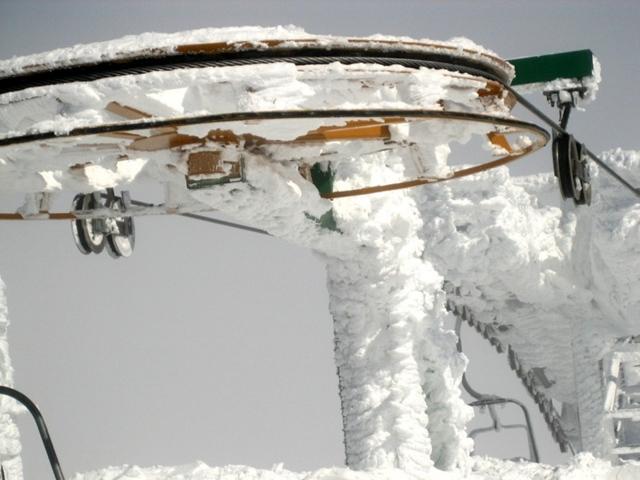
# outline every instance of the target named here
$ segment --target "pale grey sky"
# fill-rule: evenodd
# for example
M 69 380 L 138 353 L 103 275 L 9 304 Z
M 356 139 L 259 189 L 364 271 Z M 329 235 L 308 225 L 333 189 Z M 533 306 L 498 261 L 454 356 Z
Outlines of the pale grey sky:
M 239 464 L 266 467 L 281 461 L 292 470 L 310 469 L 343 463 L 341 424 L 323 263 L 310 252 L 274 239 L 174 217 L 138 219 L 136 252 L 130 259 L 113 262 L 107 255 L 82 257 L 73 246 L 68 223 L 0 223 L 0 275 L 7 285 L 11 328 L 9 334 L 17 386 L 33 396 L 45 414 L 67 475 L 115 464 L 181 464 L 201 459 L 212 465 Z M 640 74 L 640 5 L 632 1 L 361 1 L 174 1 L 0 0 L 0 59 L 147 31 L 170 32 L 211 26 L 296 24 L 311 32 L 353 36 L 380 33 L 442 39 L 464 35 L 507 58 L 591 47 L 603 66 L 603 84 L 596 103 L 572 118 L 571 129 L 595 151 L 617 147 L 640 149 L 635 118 L 640 102 L 635 90 Z M 482 344 L 473 350 L 486 359 L 481 370 L 472 364 L 470 377 L 478 389 L 525 398 L 524 391 L 510 385 L 500 392 L 502 374 L 514 380 L 503 356 L 494 359 L 503 374 L 485 366 L 491 357 Z M 46 458 L 30 421 L 22 421 L 26 478 L 50 478 Z M 517 172 L 551 170 L 549 149 L 519 164 Z M 544 460 L 553 463 L 560 458 L 541 426 L 537 428 Z M 505 455 L 527 454 L 525 448 Z

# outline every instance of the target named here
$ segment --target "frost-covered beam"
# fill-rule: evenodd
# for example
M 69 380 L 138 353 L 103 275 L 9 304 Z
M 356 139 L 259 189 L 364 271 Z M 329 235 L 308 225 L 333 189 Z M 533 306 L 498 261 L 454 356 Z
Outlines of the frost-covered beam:
M 18 429 L 11 416 L 19 412 L 17 404 L 8 397 L 0 396 L 0 463 L 8 479 L 17 480 L 22 479 L 22 464 L 20 455 L 21 447 Z M 11 365 L 7 339 L 8 313 L 4 282 L 0 278 L 0 385 L 13 386 L 13 371 Z
M 460 289 L 465 305 L 472 309 L 478 321 L 492 325 L 499 340 L 516 352 L 522 370 L 544 369 L 546 384 L 531 376 L 527 381 L 536 382 L 535 390 L 564 405 L 563 428 L 572 435 L 575 449 L 606 457 L 612 452 L 611 423 L 604 421 L 605 398 L 601 363 L 619 336 L 639 334 L 637 320 L 640 309 L 640 260 L 637 254 L 640 220 L 637 200 L 605 175 L 594 172 L 594 199 L 589 209 L 561 203 L 552 174 L 526 178 L 512 178 L 505 169 L 481 174 L 434 189 L 424 189 L 422 195 L 416 195 L 424 221 L 425 260 L 431 262 L 439 272 Z M 603 155 L 605 159 L 633 180 L 638 175 L 639 153 L 618 151 Z

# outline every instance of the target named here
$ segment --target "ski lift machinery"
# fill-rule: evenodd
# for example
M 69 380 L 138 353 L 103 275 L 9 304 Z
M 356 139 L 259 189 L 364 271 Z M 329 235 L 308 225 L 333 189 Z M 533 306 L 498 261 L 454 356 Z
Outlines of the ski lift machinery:
M 583 80 L 595 75 L 592 51 L 585 50 L 504 61 L 486 54 L 462 55 L 455 48 L 411 42 L 344 39 L 334 44 L 321 43 L 315 38 L 299 40 L 294 46 L 279 40 L 261 42 L 260 49 L 250 42 L 181 45 L 166 51 L 156 49 L 117 59 L 52 67 L 35 65 L 17 74 L 0 77 L 0 96 L 32 87 L 57 85 L 74 82 L 89 82 L 105 78 L 193 68 L 270 64 L 276 62 L 288 62 L 298 66 L 339 63 L 348 64 L 399 65 L 412 69 L 424 67 L 442 70 L 452 75 L 463 73 L 479 80 L 478 96 L 507 98 L 523 107 L 551 129 L 551 136 L 540 126 L 523 121 L 450 110 L 338 109 L 223 113 L 169 118 L 157 117 L 133 106 L 111 102 L 104 108 L 120 121 L 83 126 L 66 131 L 38 131 L 0 137 L 0 152 L 43 145 L 79 145 L 106 138 L 118 139 L 118 149 L 151 153 L 210 143 L 241 145 L 270 143 L 269 138 L 259 138 L 253 132 L 239 134 L 216 128 L 218 124 L 281 122 L 294 122 L 304 119 L 336 120 L 335 125 L 317 128 L 289 142 L 298 145 L 323 142 L 390 140 L 389 127 L 395 124 L 429 121 L 470 122 L 494 127 L 487 135 L 490 142 L 508 152 L 501 157 L 472 167 L 461 168 L 444 177 L 422 176 L 393 184 L 373 185 L 349 191 L 334 191 L 333 172 L 313 164 L 300 166 L 300 174 L 316 186 L 321 196 L 334 199 L 449 181 L 508 163 L 540 148 L 550 139 L 553 167 L 562 197 L 580 205 L 589 205 L 592 195 L 588 162 L 593 161 L 638 197 L 639 191 L 602 161 L 568 131 L 569 115 L 579 99 L 589 93 Z M 14 212 L 0 213 L 0 220 L 70 220 L 76 246 L 83 254 L 100 253 L 105 249 L 115 258 L 132 255 L 135 243 L 134 216 L 171 213 L 264 234 L 262 230 L 201 215 L 191 209 L 182 210 L 168 203 L 152 204 L 132 199 L 126 190 L 117 195 L 113 187 L 101 192 L 78 193 L 73 200 L 71 212 L 50 212 L 50 195 L 44 192 L 29 193 L 26 203 Z M 207 189 L 228 183 L 245 181 L 243 161 L 227 162 L 213 151 L 197 149 L 188 155 L 185 185 L 188 190 Z M 36 420 L 57 480 L 64 477 L 41 414 L 25 394 L 0 386 L 0 394 L 9 395 L 25 404 Z M 559 110 L 557 123 L 525 98 L 518 89 L 537 90 L 542 90 L 550 105 Z M 572 449 L 552 413 L 540 407 L 561 449 Z M 475 397 L 474 406 L 491 406 L 513 400 L 479 394 L 465 382 L 466 389 Z M 522 407 L 526 423 L 515 427 L 527 430 L 531 460 L 538 461 L 538 455 L 526 408 Z M 205 138 L 181 133 L 180 127 L 206 126 L 211 130 Z M 507 140 L 509 134 L 528 134 L 534 141 L 520 148 Z M 447 308 L 474 326 L 470 314 L 450 302 Z M 329 216 L 317 220 L 323 228 L 336 228 Z M 90 159 L 85 165 L 70 162 L 66 168 L 80 170 L 91 164 Z M 545 85 L 557 84 L 559 79 L 563 88 L 543 90 Z M 492 409 L 493 429 L 500 424 Z M 505 73 L 511 69 L 516 68 L 513 80 Z

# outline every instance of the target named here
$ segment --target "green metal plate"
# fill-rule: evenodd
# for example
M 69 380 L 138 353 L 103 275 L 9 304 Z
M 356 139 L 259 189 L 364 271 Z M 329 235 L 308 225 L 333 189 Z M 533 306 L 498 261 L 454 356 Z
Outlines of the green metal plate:
M 593 75 L 593 53 L 589 50 L 574 51 L 508 60 L 515 68 L 515 77 L 510 85 L 514 86 L 547 82 L 559 79 L 579 79 Z
M 333 192 L 334 172 L 332 171 L 330 163 L 326 169 L 319 163 L 315 163 L 311 168 L 311 178 L 313 183 L 316 187 L 321 195 L 328 194 Z

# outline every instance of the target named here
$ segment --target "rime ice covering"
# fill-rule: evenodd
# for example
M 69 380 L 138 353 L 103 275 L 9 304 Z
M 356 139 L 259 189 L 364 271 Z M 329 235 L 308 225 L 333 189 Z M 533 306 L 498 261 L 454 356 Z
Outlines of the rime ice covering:
M 206 28 L 169 34 L 151 32 L 139 35 L 129 35 L 119 39 L 58 49 L 47 52 L 0 61 L 0 76 L 11 75 L 54 67 L 66 67 L 74 65 L 121 59 L 127 57 L 144 55 L 150 52 L 168 54 L 173 53 L 178 45 L 213 43 L 247 44 L 260 48 L 266 48 L 268 40 L 282 40 L 289 46 L 294 46 L 312 37 L 324 45 L 346 44 L 346 38 L 327 35 L 313 35 L 296 26 L 262 27 L 253 26 L 218 28 Z M 457 37 L 445 42 L 425 38 L 419 39 L 378 34 L 363 38 L 369 41 L 383 46 L 390 41 L 401 41 L 425 44 L 470 51 L 488 56 L 496 56 L 493 52 L 463 37 Z
M 575 402 L 579 395 L 575 390 L 572 351 L 566 347 L 573 341 L 582 345 L 580 388 L 587 389 L 600 382 L 597 370 L 598 356 L 616 335 L 633 332 L 640 295 L 632 289 L 638 284 L 635 247 L 640 223 L 637 202 L 600 171 L 594 181 L 595 196 L 592 210 L 578 210 L 562 203 L 551 174 L 512 178 L 504 168 L 442 187 L 363 197 L 336 208 L 338 221 L 348 235 L 357 239 L 358 248 L 336 246 L 335 241 L 308 239 L 309 244 L 333 246 L 334 259 L 328 258 L 329 286 L 337 333 L 336 361 L 341 371 L 341 384 L 356 394 L 343 400 L 345 415 L 354 417 L 345 436 L 355 464 L 367 472 L 325 468 L 316 472 L 258 471 L 243 467 L 212 468 L 204 466 L 175 468 L 135 469 L 140 478 L 175 479 L 178 471 L 186 478 L 225 478 L 233 472 L 242 478 L 323 479 L 429 478 L 598 479 L 616 478 L 631 479 L 640 474 L 640 465 L 633 462 L 619 466 L 583 453 L 559 468 L 536 464 L 470 457 L 463 468 L 444 472 L 431 465 L 454 465 L 470 446 L 462 431 L 469 410 L 459 399 L 457 381 L 464 364 L 455 351 L 453 333 L 442 329 L 443 309 L 440 281 L 444 276 L 468 289 L 468 298 L 475 314 L 512 326 L 505 334 L 527 364 L 545 368 L 554 383 L 549 393 L 562 401 Z M 615 150 L 604 157 L 631 176 L 640 161 L 640 153 Z M 584 440 L 592 446 L 603 440 L 602 411 L 597 402 L 589 407 L 592 421 Z M 388 443 L 408 435 L 421 441 L 396 449 L 396 458 L 389 456 Z M 114 478 L 133 467 L 93 473 L 79 478 L 97 480 Z M 259 225 L 277 232 L 285 225 L 263 220 Z M 422 381 L 426 397 L 410 397 Z M 616 254 L 604 271 L 599 257 Z M 616 315 L 604 315 L 602 309 L 616 308 Z M 598 310 L 593 310 L 592 298 L 597 298 Z M 611 253 L 612 237 L 617 241 Z
M 128 466 L 120 467 L 110 467 L 104 470 L 76 476 L 73 480 L 114 480 L 127 479 L 148 480 L 334 480 L 414 480 L 412 476 L 401 470 L 395 469 L 387 470 L 355 471 L 342 468 L 326 468 L 311 472 L 296 473 L 288 471 L 279 465 L 269 470 L 260 470 L 243 466 L 211 467 L 201 463 L 176 467 L 158 467 L 144 468 Z M 456 472 L 431 471 L 428 478 L 435 480 L 491 480 L 498 479 L 521 480 L 535 479 L 554 480 L 635 480 L 640 472 L 640 466 L 632 464 L 613 467 L 610 463 L 587 454 L 581 454 L 573 459 L 566 465 L 555 467 L 539 464 L 505 461 L 482 457 L 474 458 L 471 470 L 467 475 Z
M 18 429 L 13 420 L 12 415 L 18 414 L 21 410 L 13 399 L 5 396 L 0 396 L 0 462 L 9 478 L 22 478 L 22 465 L 20 455 L 21 447 Z M 0 384 L 6 386 L 13 386 L 13 370 L 10 361 L 7 334 L 9 324 L 7 302 L 4 283 L 0 277 Z
M 543 368 L 549 384 L 546 395 L 559 401 L 581 407 L 582 438 L 578 440 L 578 447 L 605 455 L 610 438 L 604 415 L 599 362 L 619 337 L 637 334 L 640 277 L 635 246 L 639 239 L 638 202 L 603 172 L 595 172 L 594 189 L 596 194 L 591 208 L 578 209 L 560 201 L 554 177 L 547 175 L 512 179 L 505 170 L 497 170 L 447 185 L 441 189 L 426 189 L 421 197 L 428 257 L 443 276 L 461 288 L 464 300 L 479 321 L 504 326 L 495 334 L 514 348 L 527 368 Z M 637 181 L 638 153 L 618 151 L 604 154 L 604 159 L 633 181 Z
M 418 140 L 411 142 L 403 125 L 389 127 L 395 149 L 379 138 L 363 144 L 281 145 L 326 123 L 316 119 L 295 122 L 221 125 L 274 140 L 272 145 L 241 153 L 246 181 L 199 190 L 185 190 L 185 159 L 170 149 L 140 151 L 135 158 L 123 158 L 118 139 L 106 139 L 74 152 L 74 140 L 0 149 L 0 188 L 25 192 L 89 191 L 110 187 L 127 189 L 146 182 L 163 183 L 173 207 L 216 210 L 274 236 L 313 249 L 326 259 L 330 310 L 333 315 L 347 463 L 351 469 L 327 468 L 316 472 L 294 473 L 279 467 L 267 471 L 243 467 L 209 467 L 201 463 L 180 467 L 115 467 L 74 477 L 78 480 L 153 479 L 315 479 L 319 480 L 509 478 L 634 478 L 637 465 L 614 466 L 585 454 L 560 468 L 471 457 L 472 444 L 464 429 L 473 412 L 461 399 L 459 383 L 467 361 L 457 352 L 455 333 L 446 328 L 444 281 L 452 282 L 477 317 L 498 326 L 502 340 L 516 349 L 525 367 L 543 369 L 549 381 L 548 397 L 587 411 L 579 441 L 582 448 L 604 454 L 607 434 L 597 392 L 598 361 L 618 336 L 636 334 L 640 305 L 639 204 L 602 174 L 596 176 L 593 208 L 579 210 L 561 202 L 552 175 L 511 178 L 506 167 L 441 185 L 330 201 L 320 197 L 316 188 L 299 173 L 302 160 L 326 164 L 326 155 L 331 155 L 337 190 L 407 180 L 414 168 L 432 175 L 446 175 L 451 143 L 465 143 L 474 135 L 487 133 L 475 126 L 444 122 L 425 125 Z M 509 118 L 507 99 L 480 96 L 477 78 L 434 70 L 374 65 L 297 66 L 284 62 L 257 67 L 245 66 L 178 70 L 29 89 L 0 96 L 0 136 L 50 130 L 63 133 L 77 127 L 113 122 L 117 114 L 105 106 L 117 101 L 159 118 L 189 115 L 295 109 L 370 108 L 454 109 Z M 293 27 L 257 28 L 205 30 L 172 35 L 148 34 L 0 62 L 0 73 L 20 73 L 44 64 L 60 66 L 129 56 L 148 46 L 170 53 L 176 43 L 242 40 L 264 47 L 263 41 L 275 37 L 295 43 L 309 34 Z M 640 153 L 615 151 L 606 156 L 628 175 L 637 175 Z M 8 454 L 17 455 L 14 429 L 5 415 L 0 427 Z M 462 38 L 449 43 L 465 56 L 485 51 Z M 180 131 L 186 135 L 206 135 L 209 127 L 191 126 Z M 320 220 L 331 213 L 336 228 L 322 228 Z M 0 294 L 0 326 L 6 319 L 3 298 Z M 320 37 L 320 42 L 340 42 L 334 37 Z M 8 363 L 0 372 L 11 380 Z M 390 38 L 377 36 L 370 38 L 383 44 Z M 82 170 L 68 166 L 86 161 Z

